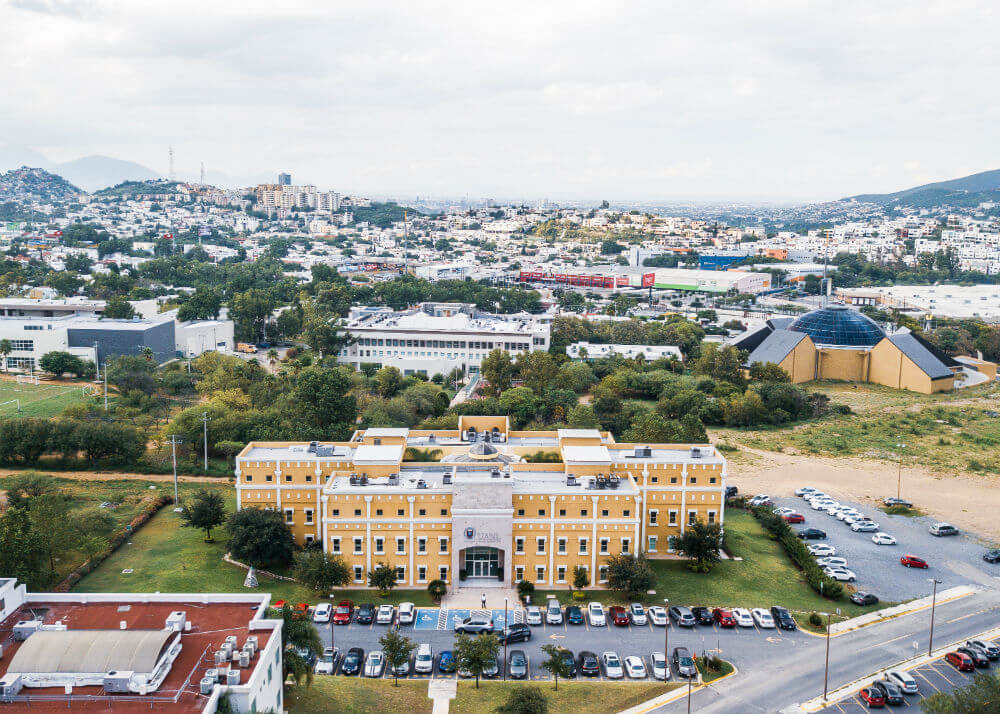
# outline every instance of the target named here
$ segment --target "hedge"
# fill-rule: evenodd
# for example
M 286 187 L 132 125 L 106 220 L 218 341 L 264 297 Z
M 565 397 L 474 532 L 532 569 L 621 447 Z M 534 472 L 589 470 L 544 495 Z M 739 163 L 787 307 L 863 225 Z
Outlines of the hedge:
M 772 534 L 783 547 L 790 558 L 803 572 L 810 587 L 825 597 L 835 600 L 840 599 L 844 593 L 844 585 L 825 574 L 805 544 L 782 517 L 774 513 L 767 507 L 760 506 L 749 508 L 754 516 L 768 532 Z

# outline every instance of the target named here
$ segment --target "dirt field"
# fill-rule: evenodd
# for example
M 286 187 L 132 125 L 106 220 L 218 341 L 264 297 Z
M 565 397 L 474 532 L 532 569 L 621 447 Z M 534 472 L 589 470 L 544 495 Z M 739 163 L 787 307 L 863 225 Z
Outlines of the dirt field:
M 811 455 L 769 452 L 741 446 L 739 454 L 726 454 L 732 457 L 730 483 L 739 487 L 741 493 L 779 495 L 791 495 L 796 487 L 807 485 L 812 486 L 836 497 L 874 504 L 887 496 L 896 496 L 897 466 L 883 461 L 848 458 L 828 458 Z M 995 541 L 1000 541 L 1000 492 L 994 478 L 965 475 L 942 476 L 917 468 L 903 467 L 901 495 L 928 514 Z

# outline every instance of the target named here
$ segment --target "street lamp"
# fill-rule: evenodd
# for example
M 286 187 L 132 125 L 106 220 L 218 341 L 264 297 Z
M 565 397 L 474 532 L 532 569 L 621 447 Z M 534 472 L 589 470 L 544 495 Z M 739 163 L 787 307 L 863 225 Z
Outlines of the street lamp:
M 670 666 L 668 639 L 670 621 L 668 611 L 669 599 L 664 597 L 665 623 L 664 631 L 665 635 L 664 646 L 665 674 L 664 682 L 666 682 L 667 678 L 667 670 Z
M 507 646 L 509 638 L 508 614 L 508 598 L 505 597 L 504 604 L 505 602 L 504 613 L 504 629 L 507 630 L 504 634 L 504 648 L 503 671 L 503 681 L 506 682 L 507 660 Z
M 175 511 L 178 511 L 178 483 L 177 474 L 176 451 L 176 446 L 181 443 L 183 443 L 183 439 L 182 439 L 176 435 L 171 435 L 168 443 L 170 443 L 172 447 L 173 478 L 174 484 L 174 499 Z
M 933 585 L 931 614 L 928 651 L 928 656 L 931 655 L 933 639 L 934 625 L 934 619 L 936 603 L 936 588 L 942 581 L 932 578 L 927 578 Z
M 897 486 L 897 499 L 901 499 L 901 474 L 902 460 L 903 456 L 901 451 L 906 448 L 906 443 L 899 443 L 896 445 L 899 450 L 898 461 Z
M 825 660 L 824 685 L 823 700 L 827 701 L 828 689 L 829 655 L 830 649 L 830 635 L 831 613 L 819 613 L 826 616 L 827 618 L 826 635 L 826 649 Z

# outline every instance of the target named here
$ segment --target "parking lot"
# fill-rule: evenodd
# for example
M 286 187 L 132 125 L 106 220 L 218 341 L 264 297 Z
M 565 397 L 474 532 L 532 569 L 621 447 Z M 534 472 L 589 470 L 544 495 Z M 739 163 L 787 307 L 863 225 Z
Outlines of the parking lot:
M 507 651 L 522 650 L 528 661 L 528 678 L 532 680 L 549 680 L 552 676 L 540 666 L 547 657 L 542 650 L 544 644 L 556 644 L 569 650 L 577 657 L 581 651 L 592 651 L 599 657 L 606 651 L 613 651 L 622 659 L 632 655 L 641 657 L 647 669 L 647 681 L 652 679 L 651 653 L 664 650 L 665 628 L 668 641 L 668 658 L 675 647 L 686 647 L 692 655 L 717 655 L 736 661 L 741 657 L 760 656 L 771 649 L 777 654 L 816 640 L 803 632 L 753 627 L 720 628 L 716 625 L 701 625 L 691 628 L 681 628 L 672 624 L 667 628 L 650 624 L 638 625 L 592 627 L 586 618 L 583 625 L 540 625 L 531 627 L 532 637 L 529 641 L 508 644 Z M 492 616 L 497 624 L 503 621 L 504 610 L 454 610 L 418 607 L 414 624 L 401 626 L 399 631 L 417 644 L 429 643 L 435 656 L 433 674 L 413 674 L 411 657 L 410 678 L 456 678 L 456 673 L 446 674 L 437 670 L 441 652 L 454 649 L 454 623 L 470 614 Z M 342 655 L 351 647 L 361 647 L 365 653 L 382 648 L 377 640 L 389 630 L 389 625 L 361 624 L 353 621 L 348 625 L 317 624 L 324 646 L 335 646 Z M 525 622 L 523 609 L 512 609 L 507 613 L 512 623 Z M 602 666 L 600 676 L 588 679 L 608 679 Z M 677 672 L 672 670 L 671 680 L 677 680 Z
M 903 601 L 929 595 L 931 588 L 928 578 L 933 577 L 940 581 L 939 589 L 974 583 L 996 585 L 996 577 L 1000 575 L 1000 565 L 991 565 L 981 559 L 987 547 L 973 535 L 962 533 L 958 536 L 938 537 L 931 535 L 928 529 L 935 519 L 928 517 L 911 517 L 887 514 L 873 506 L 841 501 L 845 505 L 851 505 L 878 523 L 880 531 L 888 533 L 896 538 L 898 545 L 877 545 L 871 541 L 872 533 L 854 532 L 849 526 L 823 511 L 812 510 L 804 499 L 796 497 L 773 498 L 774 505 L 792 508 L 806 517 L 805 523 L 791 525 L 796 531 L 809 527 L 821 529 L 827 534 L 826 540 L 810 540 L 807 544 L 826 543 L 836 548 L 836 555 L 847 558 L 848 568 L 858 576 L 853 585 L 860 590 L 871 592 L 884 601 Z M 927 561 L 930 567 L 926 570 L 903 567 L 898 560 L 904 554 L 915 555 Z

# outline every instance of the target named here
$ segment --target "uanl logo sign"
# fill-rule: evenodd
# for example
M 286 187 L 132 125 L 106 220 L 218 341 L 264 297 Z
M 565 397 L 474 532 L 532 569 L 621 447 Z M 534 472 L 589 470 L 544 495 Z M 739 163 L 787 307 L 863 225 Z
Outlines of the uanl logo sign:
M 475 536 L 475 532 L 474 528 L 470 527 L 469 527 L 465 529 L 464 534 L 466 539 L 471 539 Z

